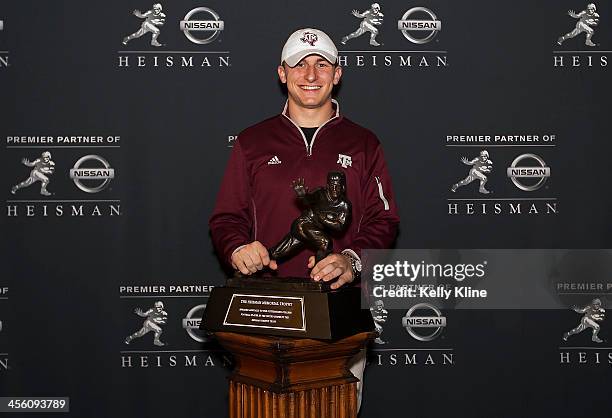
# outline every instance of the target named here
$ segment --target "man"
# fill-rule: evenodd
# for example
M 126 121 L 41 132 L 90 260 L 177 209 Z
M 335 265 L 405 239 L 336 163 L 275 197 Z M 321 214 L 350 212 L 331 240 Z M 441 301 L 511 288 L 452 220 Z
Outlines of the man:
M 163 45 L 157 41 L 160 31 L 158 27 L 164 25 L 166 15 L 162 11 L 162 5 L 158 3 L 153 5 L 152 10 L 149 10 L 143 14 L 138 10 L 134 10 L 133 13 L 136 17 L 146 20 L 141 24 L 141 28 L 136 32 L 125 37 L 122 42 L 125 46 L 131 40 L 142 36 L 149 32 L 152 34 L 151 43 L 152 46 L 159 47 Z
M 575 306 L 571 308 L 578 313 L 584 314 L 579 325 L 573 329 L 563 334 L 563 340 L 567 341 L 570 336 L 581 332 L 588 328 L 592 328 L 592 342 L 601 343 L 604 341 L 597 336 L 600 330 L 600 326 L 597 322 L 603 321 L 605 317 L 605 310 L 601 305 L 601 300 L 596 298 L 588 305 L 583 308 L 579 308 Z
M 572 10 L 568 11 L 568 15 L 579 20 L 576 25 L 574 30 L 560 37 L 557 42 L 560 46 L 565 40 L 575 37 L 584 32 L 586 35 L 585 45 L 593 47 L 597 45 L 591 41 L 594 31 L 593 27 L 597 26 L 599 22 L 599 14 L 596 12 L 596 5 L 592 3 L 587 5 L 587 10 L 584 10 L 577 14 Z
M 382 25 L 384 15 L 380 11 L 380 5 L 377 3 L 372 3 L 371 8 L 361 13 L 356 10 L 352 10 L 352 15 L 358 18 L 363 19 L 358 29 L 350 34 L 342 38 L 341 43 L 346 44 L 348 40 L 359 37 L 367 32 L 370 32 L 370 45 L 375 46 L 381 46 L 375 39 L 379 32 L 379 30 L 375 27 Z
M 487 150 L 482 150 L 479 155 L 479 156 L 469 161 L 464 157 L 460 158 L 463 163 L 472 167 L 467 177 L 452 186 L 451 191 L 455 193 L 458 188 L 469 184 L 475 180 L 479 180 L 480 183 L 479 192 L 485 194 L 491 193 L 484 187 L 488 179 L 486 175 L 492 171 L 492 162 L 489 158 L 489 154 Z
M 16 191 L 22 188 L 28 187 L 38 181 L 41 181 L 40 195 L 49 196 L 52 194 L 46 189 L 50 181 L 47 176 L 53 174 L 55 170 L 55 164 L 51 159 L 51 152 L 46 151 L 41 154 L 41 157 L 31 162 L 27 158 L 22 159 L 22 164 L 23 164 L 29 167 L 33 167 L 28 178 L 20 183 L 12 187 L 11 193 L 16 195 Z
M 287 88 L 288 100 L 282 113 L 244 130 L 235 142 L 209 225 L 214 246 L 222 260 L 246 276 L 265 269 L 274 270 L 279 276 L 303 277 L 332 282 L 331 288 L 336 289 L 355 280 L 361 271 L 360 250 L 370 248 L 390 248 L 396 236 L 399 219 L 389 176 L 380 143 L 373 133 L 349 120 L 341 114 L 338 102 L 332 99 L 332 91 L 341 80 L 342 70 L 338 65 L 338 51 L 332 40 L 324 32 L 314 29 L 302 29 L 293 33 L 285 43 L 277 71 L 280 80 Z M 304 249 L 295 256 L 281 263 L 271 259 L 267 249 L 285 237 L 292 223 L 302 213 L 290 181 L 300 178 L 310 185 L 324 185 L 330 171 L 343 171 L 346 181 L 346 196 L 351 203 L 351 222 L 346 231 L 333 237 L 333 252 L 316 263 L 312 250 Z M 362 376 L 365 360 L 365 352 L 356 355 L 351 369 L 358 378 Z
M 125 344 L 130 344 L 132 340 L 142 337 L 149 332 L 154 332 L 154 345 L 159 346 L 164 346 L 165 344 L 160 339 L 162 332 L 161 325 L 165 325 L 167 321 L 167 313 L 164 309 L 163 301 L 156 301 L 153 307 L 143 312 L 140 308 L 136 308 L 134 311 L 138 316 L 146 318 L 143 323 L 143 325 L 140 330 L 129 336 L 125 339 Z
M 266 268 L 277 271 L 280 276 L 309 276 L 316 280 L 333 281 L 332 289 L 353 281 L 360 268 L 360 253 L 363 248 L 389 248 L 394 241 L 399 223 L 395 201 L 381 146 L 374 134 L 350 121 L 340 113 L 339 105 L 332 97 L 332 90 L 340 81 L 342 70 L 337 64 L 338 53 L 333 41 L 324 33 L 315 29 L 303 29 L 293 33 L 286 42 L 277 72 L 281 82 L 287 86 L 288 100 L 282 113 L 240 132 L 233 149 L 209 224 L 214 245 L 222 260 L 247 276 Z M 311 251 L 306 250 L 280 264 L 270 259 L 267 249 L 285 236 L 292 223 L 302 212 L 293 192 L 290 181 L 300 178 L 313 185 L 325 185 L 329 171 L 342 171 L 346 178 L 348 200 L 352 203 L 352 221 L 346 233 L 334 238 L 333 247 L 335 251 L 316 264 Z

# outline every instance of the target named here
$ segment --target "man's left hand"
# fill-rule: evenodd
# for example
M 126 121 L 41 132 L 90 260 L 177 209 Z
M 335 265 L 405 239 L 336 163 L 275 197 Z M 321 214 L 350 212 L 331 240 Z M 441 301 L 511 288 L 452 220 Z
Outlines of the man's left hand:
M 313 268 L 309 276 L 316 281 L 322 280 L 326 282 L 338 278 L 335 282 L 331 284 L 331 289 L 338 289 L 344 284 L 352 282 L 354 278 L 351 264 L 347 257 L 341 254 L 332 253 L 319 262 L 315 265 L 315 256 L 310 256 L 308 264 L 308 268 Z

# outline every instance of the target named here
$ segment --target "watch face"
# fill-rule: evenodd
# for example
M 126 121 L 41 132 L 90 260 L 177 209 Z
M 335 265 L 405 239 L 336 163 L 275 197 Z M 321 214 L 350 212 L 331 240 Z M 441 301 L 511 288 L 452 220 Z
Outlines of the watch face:
M 352 269 L 356 272 L 361 272 L 362 268 L 362 265 L 359 259 L 355 257 L 351 254 L 347 252 L 345 253 L 341 253 L 346 256 L 350 261 Z
M 362 266 L 360 261 L 356 258 L 351 256 L 350 258 L 352 267 L 354 271 L 361 272 Z

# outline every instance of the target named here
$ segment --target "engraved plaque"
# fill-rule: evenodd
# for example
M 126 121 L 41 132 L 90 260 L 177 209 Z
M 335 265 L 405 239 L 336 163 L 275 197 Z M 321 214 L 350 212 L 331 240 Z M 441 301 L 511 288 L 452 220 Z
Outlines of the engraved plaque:
M 224 318 L 223 325 L 237 326 L 251 328 L 261 328 L 285 330 L 300 331 L 305 332 L 306 330 L 304 297 L 300 297 L 265 295 L 259 295 L 235 293 L 232 296 Z

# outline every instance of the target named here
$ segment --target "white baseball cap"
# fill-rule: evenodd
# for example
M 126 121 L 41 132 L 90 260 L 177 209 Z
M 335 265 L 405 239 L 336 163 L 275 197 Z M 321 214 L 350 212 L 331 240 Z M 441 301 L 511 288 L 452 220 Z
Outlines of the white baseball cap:
M 321 56 L 333 64 L 337 63 L 338 51 L 334 43 L 326 33 L 317 29 L 310 28 L 306 28 L 295 31 L 287 40 L 282 50 L 281 57 L 281 63 L 286 62 L 291 68 L 298 64 L 300 60 L 309 55 L 316 54 Z

